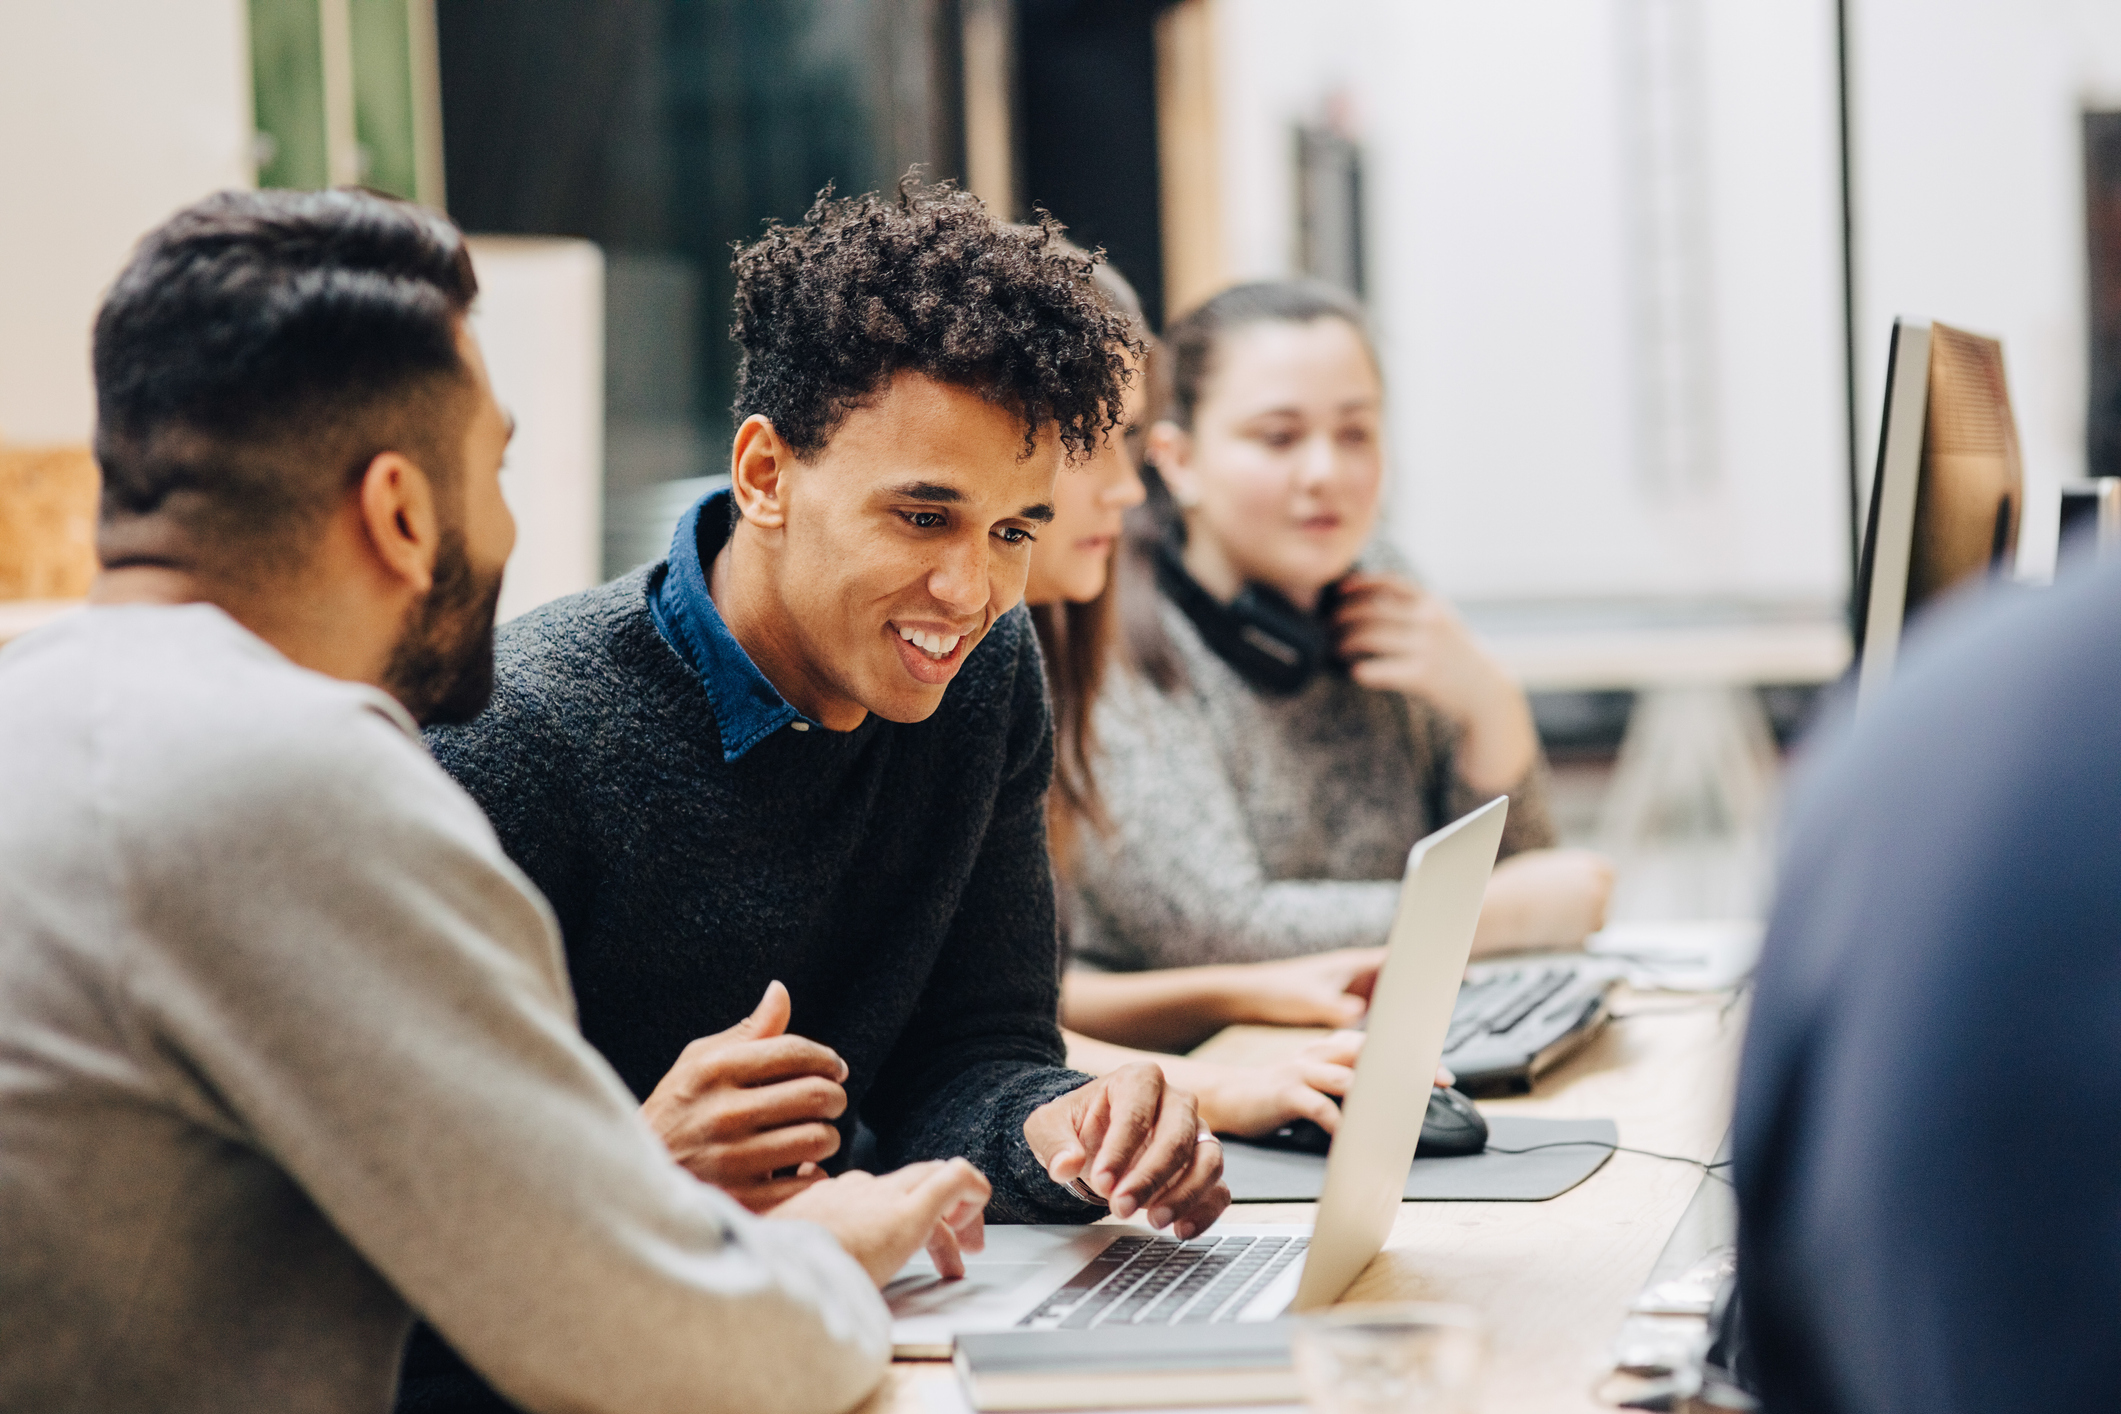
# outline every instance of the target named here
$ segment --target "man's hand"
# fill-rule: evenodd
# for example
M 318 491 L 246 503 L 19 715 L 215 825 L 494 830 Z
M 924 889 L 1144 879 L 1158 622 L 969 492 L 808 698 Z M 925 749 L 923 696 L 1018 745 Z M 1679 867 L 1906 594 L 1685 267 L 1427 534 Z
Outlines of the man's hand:
M 785 1034 L 792 1006 L 785 986 L 774 980 L 754 1013 L 728 1030 L 692 1041 L 641 1108 L 676 1160 L 697 1177 L 725 1189 L 753 1212 L 764 1212 L 824 1178 L 817 1164 L 837 1151 L 841 1137 L 832 1123 L 846 1111 L 846 1065 L 834 1051 L 814 1041 Z
M 979 1252 L 984 1248 L 983 1212 L 992 1190 L 987 1180 L 964 1158 L 915 1163 L 882 1176 L 854 1172 L 815 1182 L 769 1211 L 769 1218 L 807 1220 L 825 1227 L 881 1288 L 924 1243 L 938 1271 L 949 1280 L 965 1276 L 964 1251 Z
M 1155 1062 L 1132 1063 L 1038 1108 L 1025 1121 L 1024 1132 L 1032 1151 L 1056 1183 L 1068 1184 L 1080 1177 L 1122 1219 L 1144 1210 L 1153 1228 L 1175 1225 L 1179 1237 L 1190 1238 L 1205 1230 L 1226 1208 L 1231 1198 L 1221 1179 L 1223 1163 L 1220 1143 L 1204 1136 L 1194 1097 L 1166 1086 L 1164 1074 Z
M 1228 990 L 1225 1014 L 1230 1022 L 1341 1028 L 1355 1024 L 1365 1015 L 1385 953 L 1384 947 L 1342 949 L 1278 961 L 1232 965 L 1220 970 Z
M 1350 662 L 1350 677 L 1361 686 L 1423 698 L 1459 727 L 1458 769 L 1467 783 L 1481 790 L 1504 791 L 1521 780 L 1537 755 L 1537 737 L 1526 698 L 1504 669 L 1481 648 L 1449 603 L 1396 575 L 1356 572 L 1341 581 L 1340 600 L 1333 616 L 1341 655 Z

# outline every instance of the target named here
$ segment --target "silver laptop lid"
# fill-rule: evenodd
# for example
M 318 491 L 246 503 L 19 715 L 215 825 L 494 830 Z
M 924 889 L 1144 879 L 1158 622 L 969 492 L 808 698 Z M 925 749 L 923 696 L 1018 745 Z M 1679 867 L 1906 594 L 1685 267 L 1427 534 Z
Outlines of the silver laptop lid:
M 1339 1298 L 1382 1247 L 1391 1230 L 1413 1156 L 1505 822 L 1508 797 L 1500 797 L 1418 842 L 1410 854 L 1386 957 L 1373 993 L 1366 1035 L 1328 1160 L 1315 1228 L 1292 1311 L 1326 1306 Z

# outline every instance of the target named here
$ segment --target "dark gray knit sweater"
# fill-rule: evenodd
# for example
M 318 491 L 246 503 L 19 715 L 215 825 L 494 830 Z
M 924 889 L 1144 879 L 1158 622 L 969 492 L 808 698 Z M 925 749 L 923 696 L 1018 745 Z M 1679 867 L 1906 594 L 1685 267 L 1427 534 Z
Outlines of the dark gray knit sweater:
M 1057 938 L 1043 820 L 1052 745 L 1036 639 L 1021 611 L 1005 616 L 969 656 L 933 718 L 911 725 L 870 718 L 851 733 L 779 731 L 733 763 L 725 761 L 707 693 L 650 622 L 645 595 L 662 573 L 659 565 L 527 614 L 501 631 L 494 703 L 474 724 L 428 734 L 438 760 L 488 812 L 508 852 L 545 893 L 559 916 L 584 1034 L 644 1099 L 691 1040 L 736 1024 L 777 977 L 793 995 L 792 1030 L 835 1048 L 849 1065 L 847 1137 L 858 1113 L 878 1135 L 886 1164 L 963 1154 L 996 1183 L 991 1215 L 1002 1220 L 1082 1220 L 1092 1211 L 1047 1177 L 1025 1144 L 1021 1125 L 1033 1108 L 1086 1082 L 1065 1068 L 1057 1023 Z
M 549 898 L 559 918 L 583 1032 L 643 1099 L 690 1041 L 741 1021 L 776 977 L 793 996 L 792 1030 L 833 1047 L 849 1065 L 846 1140 L 858 1115 L 877 1134 L 885 1166 L 962 1154 L 993 1181 L 990 1221 L 1086 1221 L 1102 1214 L 1050 1180 L 1029 1150 L 1021 1128 L 1031 1110 L 1088 1080 L 1066 1068 L 1057 1024 L 1058 946 L 1043 816 L 1053 742 L 1036 639 L 1021 609 L 1003 617 L 970 655 L 931 719 L 910 725 L 869 718 L 853 732 L 779 730 L 728 762 L 703 683 L 657 631 L 647 604 L 667 570 L 661 563 L 520 617 L 499 631 L 494 702 L 473 724 L 428 733 L 436 757 L 488 813 L 506 850 Z M 426 1336 L 410 1350 L 402 1410 L 489 1408 L 458 1392 Z

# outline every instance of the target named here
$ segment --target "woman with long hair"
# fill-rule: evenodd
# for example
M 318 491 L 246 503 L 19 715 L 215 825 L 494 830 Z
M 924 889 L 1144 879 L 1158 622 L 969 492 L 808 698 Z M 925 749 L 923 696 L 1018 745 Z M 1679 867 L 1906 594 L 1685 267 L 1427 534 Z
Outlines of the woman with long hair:
M 1310 282 L 1271 282 L 1230 288 L 1172 324 L 1159 357 L 1168 374 L 1147 451 L 1168 494 L 1135 542 L 1149 587 L 1122 600 L 1134 670 L 1105 682 L 1089 725 L 1098 744 L 1099 828 L 1078 830 L 1072 859 L 1068 1025 L 1108 1041 L 1179 1048 L 1235 1017 L 1205 1008 L 1187 976 L 1258 974 L 1232 965 L 1300 958 L 1315 986 L 1285 995 L 1282 1011 L 1327 1010 L 1315 992 L 1341 974 L 1360 993 L 1393 918 L 1404 861 L 1414 841 L 1496 794 L 1510 795 L 1509 821 L 1474 950 L 1578 945 L 1601 924 L 1612 875 L 1599 856 L 1556 848 L 1545 800 L 1545 769 L 1526 698 L 1440 597 L 1422 588 L 1374 537 L 1382 501 L 1384 385 L 1360 307 L 1339 291 Z
M 1056 737 L 1054 782 L 1048 798 L 1049 839 L 1063 903 L 1062 928 L 1071 929 L 1076 913 L 1070 884 L 1083 843 L 1112 829 L 1099 784 L 1106 773 L 1094 729 L 1093 709 L 1116 662 L 1119 584 L 1112 571 L 1127 511 L 1145 498 L 1139 462 L 1148 396 L 1143 369 L 1134 369 L 1124 434 L 1108 438 L 1091 461 L 1063 469 L 1056 479 L 1053 521 L 1039 529 L 1025 594 L 1045 655 Z M 1146 1047 L 1206 1034 L 1228 1021 L 1259 1020 L 1338 1025 L 1358 1020 L 1379 960 L 1376 948 L 1255 965 L 1183 968 L 1153 977 L 1114 979 L 1137 985 L 1123 996 L 1096 997 L 1101 979 L 1074 969 L 1063 982 L 1063 1023 L 1089 994 L 1091 1013 Z M 1170 1081 L 1198 1097 L 1204 1123 L 1217 1132 L 1256 1136 L 1302 1116 L 1333 1130 L 1339 1113 L 1331 1097 L 1346 1091 L 1361 1037 L 1344 1032 L 1314 1043 L 1286 1062 L 1260 1068 L 1219 1065 L 1137 1050 L 1068 1032 L 1070 1065 L 1096 1075 L 1145 1058 L 1162 1064 Z M 1138 299 L 1121 276 L 1101 262 L 1095 275 L 1107 295 L 1145 333 Z

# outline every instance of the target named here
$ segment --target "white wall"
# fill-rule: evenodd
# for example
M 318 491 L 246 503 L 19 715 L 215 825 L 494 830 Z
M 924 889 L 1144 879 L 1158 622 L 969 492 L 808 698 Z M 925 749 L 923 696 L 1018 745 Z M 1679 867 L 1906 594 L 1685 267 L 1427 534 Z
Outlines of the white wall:
M 604 433 L 604 262 L 598 246 L 580 239 L 472 237 L 473 258 L 481 289 L 471 319 L 498 399 L 515 419 L 516 431 L 502 472 L 502 489 L 517 522 L 517 539 L 503 585 L 497 616 L 503 621 L 554 598 L 600 582 L 602 477 Z
M 1630 139 L 1625 0 L 1521 0 L 1502 6 L 1445 0 L 1330 0 L 1298 7 L 1271 0 L 1220 0 L 1227 247 L 1237 278 L 1286 274 L 1292 259 L 1291 125 L 1320 118 L 1337 92 L 1367 153 L 1371 295 L 1392 394 L 1393 532 L 1431 582 L 1464 599 L 1737 597 L 1824 604 L 1846 591 L 1846 522 L 1832 0 L 1704 0 L 1705 214 L 1713 297 L 1706 315 L 1716 409 L 1711 470 L 1692 488 L 1657 487 L 1645 479 Z
M 0 434 L 14 441 L 86 441 L 94 428 L 88 341 L 94 310 L 138 238 L 178 208 L 217 189 L 251 186 L 252 107 L 246 4 L 239 0 L 0 0 Z M 602 263 L 596 248 L 583 242 L 503 242 L 481 243 L 476 258 L 485 290 L 476 316 L 497 388 L 521 423 L 503 485 L 519 520 L 518 546 L 503 591 L 503 617 L 598 580 L 602 433 Z
M 1874 454 L 1891 322 L 1898 313 L 1922 315 L 2001 338 L 2028 474 L 2028 523 L 2052 526 L 2054 485 L 2083 474 L 2087 347 L 2081 110 L 2086 106 L 2121 107 L 2121 5 L 2090 0 L 1853 0 L 1851 37 L 1861 440 L 1867 458 Z M 2038 574 L 2053 564 L 2052 531 L 2027 536 L 2022 569 Z
M 88 363 L 90 325 L 98 302 L 139 236 L 176 209 L 215 190 L 251 185 L 251 94 L 246 7 L 242 0 L 0 0 L 0 434 L 17 441 L 86 441 L 93 430 L 93 398 Z

